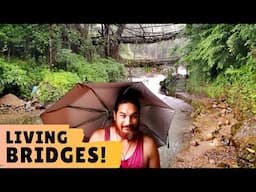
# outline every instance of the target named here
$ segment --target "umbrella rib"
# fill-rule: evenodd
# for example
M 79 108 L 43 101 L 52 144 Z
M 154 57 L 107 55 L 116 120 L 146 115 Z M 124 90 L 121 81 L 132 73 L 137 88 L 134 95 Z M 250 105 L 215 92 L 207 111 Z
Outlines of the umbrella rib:
M 93 108 L 89 108 L 76 106 L 69 105 L 66 107 L 70 108 L 79 109 L 79 110 L 83 110 L 91 112 L 108 112 L 106 110 L 102 110 Z
M 155 133 L 155 130 L 154 132 L 151 128 L 150 130 L 153 132 L 151 133 L 155 138 L 159 139 L 162 143 L 166 143 Z
M 94 90 L 95 89 L 91 88 L 90 89 L 98 99 L 103 106 L 106 110 L 110 110 L 108 108 L 100 97 Z
M 100 114 L 96 117 L 88 120 L 86 120 L 74 126 L 71 126 L 75 128 L 76 128 L 82 125 L 96 120 L 99 119 L 105 115 L 106 114 Z
M 151 131 L 152 136 L 156 138 L 161 141 L 162 144 L 165 144 L 165 141 L 162 140 L 162 138 L 160 138 L 154 130 L 149 128 L 147 125 L 143 124 L 141 125 Z M 167 135 L 168 135 L 168 134 L 167 133 Z

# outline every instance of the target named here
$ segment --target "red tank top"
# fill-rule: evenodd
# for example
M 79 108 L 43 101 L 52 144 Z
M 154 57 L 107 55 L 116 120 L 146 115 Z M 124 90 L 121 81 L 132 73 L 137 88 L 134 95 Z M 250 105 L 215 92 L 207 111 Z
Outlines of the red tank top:
M 143 168 L 143 137 L 140 133 L 140 135 L 137 142 L 135 150 L 131 156 L 127 159 L 125 160 L 121 160 L 121 163 L 120 168 Z M 110 127 L 106 127 L 108 128 L 105 128 L 105 132 L 104 139 L 105 141 L 109 141 L 110 137 Z

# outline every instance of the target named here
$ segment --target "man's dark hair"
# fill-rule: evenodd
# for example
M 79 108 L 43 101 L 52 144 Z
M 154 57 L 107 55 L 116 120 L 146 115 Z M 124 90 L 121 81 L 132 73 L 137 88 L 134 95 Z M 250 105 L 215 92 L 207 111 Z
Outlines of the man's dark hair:
M 139 112 L 140 112 L 140 108 L 141 108 L 139 99 L 141 94 L 139 91 L 133 88 L 127 88 L 124 90 L 122 90 L 117 99 L 115 103 L 114 110 L 116 112 L 117 112 L 119 104 L 126 103 L 131 103 L 133 104 L 137 107 L 138 111 Z

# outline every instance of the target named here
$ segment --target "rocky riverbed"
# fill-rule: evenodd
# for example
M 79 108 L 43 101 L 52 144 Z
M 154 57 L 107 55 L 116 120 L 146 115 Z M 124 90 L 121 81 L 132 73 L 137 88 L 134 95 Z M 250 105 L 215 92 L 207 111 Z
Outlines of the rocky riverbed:
M 256 128 L 256 118 L 254 117 L 242 121 L 238 121 L 233 110 L 224 99 L 220 100 L 215 100 L 204 97 L 190 97 L 190 102 L 192 101 L 198 105 L 196 110 L 191 114 L 193 119 L 192 123 L 192 127 L 190 131 L 190 138 L 189 145 L 176 154 L 175 158 L 170 167 L 175 168 L 254 168 L 256 164 L 256 159 L 255 155 L 256 147 L 256 136 L 255 132 Z

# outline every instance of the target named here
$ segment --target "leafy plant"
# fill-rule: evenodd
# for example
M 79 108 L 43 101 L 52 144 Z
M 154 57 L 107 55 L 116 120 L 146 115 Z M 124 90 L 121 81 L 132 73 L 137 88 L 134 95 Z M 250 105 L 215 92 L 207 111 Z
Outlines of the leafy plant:
M 70 89 L 77 83 L 78 83 L 81 81 L 79 77 L 75 74 L 73 74 L 69 72 L 63 72 L 52 72 L 51 75 L 45 77 L 43 81 L 39 84 L 38 88 L 40 92 L 40 93 L 38 96 L 39 101 L 44 102 L 51 102 L 55 101 L 59 99 Z

